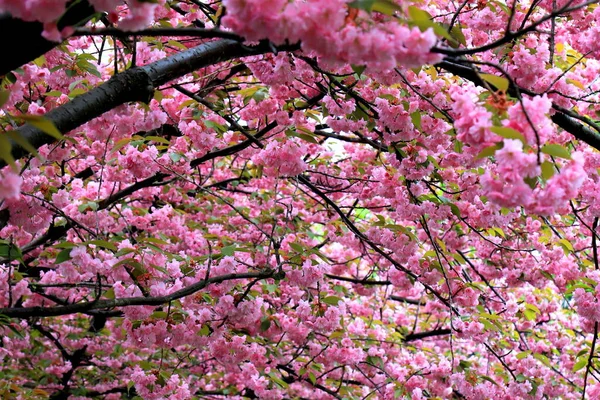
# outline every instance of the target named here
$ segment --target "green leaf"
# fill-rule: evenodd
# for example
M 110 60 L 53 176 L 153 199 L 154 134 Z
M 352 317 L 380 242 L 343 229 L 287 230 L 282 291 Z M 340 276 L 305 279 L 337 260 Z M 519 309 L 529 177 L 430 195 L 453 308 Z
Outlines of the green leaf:
M 357 220 L 363 220 L 370 216 L 371 214 L 370 210 L 366 208 L 356 208 L 355 211 L 355 215 Z
M 164 240 L 152 237 L 148 237 L 146 238 L 142 238 L 138 240 L 138 242 L 145 243 L 152 243 L 158 245 L 169 245 L 170 243 Z
M 280 378 L 279 378 L 275 372 L 270 372 L 268 375 L 270 376 L 271 380 L 277 384 L 279 386 L 284 389 L 288 388 L 289 386 L 287 383 Z
M 355 65 L 351 65 L 352 70 L 356 73 L 359 78 L 361 78 L 360 77 L 366 68 L 366 66 L 364 65 L 359 65 L 361 66 Z
M 474 158 L 476 159 L 480 159 L 494 155 L 496 151 L 500 149 L 500 146 L 497 144 L 485 148 Z
M 409 22 L 414 25 L 418 27 L 421 31 L 425 31 L 429 28 L 431 28 L 437 36 L 441 36 L 451 42 L 455 42 L 454 38 L 450 34 L 443 26 L 433 21 L 432 17 L 429 13 L 414 6 L 408 6 L 408 12 L 410 20 Z
M 175 47 L 181 50 L 188 50 L 188 47 L 187 47 L 183 44 L 177 41 L 173 40 L 170 40 L 166 43 L 170 46 Z
M 305 247 L 297 243 L 289 243 L 289 246 L 295 251 L 302 254 L 306 252 L 306 251 Z
M 564 253 L 567 255 L 571 254 L 574 250 L 573 246 L 572 245 L 567 239 L 563 238 L 559 240 L 558 243 L 563 249 Z
M 12 145 L 7 136 L 3 134 L 0 134 L 0 159 L 4 160 L 5 163 L 11 166 L 14 171 L 17 171 L 17 168 L 14 157 L 13 157 L 11 152 L 12 148 Z
M 236 247 L 232 245 L 231 246 L 227 246 L 222 248 L 221 250 L 221 254 L 225 256 L 233 256 L 236 250 Z
M 427 11 L 423 10 L 420 9 L 414 6 L 409 6 L 408 11 L 409 17 L 410 17 L 412 21 L 431 21 L 432 17 L 431 16 Z
M 461 28 L 457 25 L 456 24 L 451 28 L 450 33 L 451 35 L 456 41 L 464 46 L 466 46 L 466 40 Z
M 541 148 L 541 152 L 547 154 L 551 156 L 567 159 L 571 159 L 571 155 L 568 149 L 558 144 L 546 144 Z
M 319 143 L 317 139 L 313 136 L 308 134 L 302 133 L 297 133 L 294 135 L 301 139 L 310 143 L 318 144 Z
M 210 328 L 209 327 L 207 324 L 203 324 L 202 327 L 197 333 L 198 336 L 209 336 L 210 332 Z
M 584 357 L 574 364 L 573 368 L 573 372 L 576 372 L 580 370 L 586 366 L 588 362 L 588 357 Z
M 392 1 L 388 0 L 376 0 L 373 5 L 372 7 L 372 11 L 374 11 L 387 15 L 392 15 L 397 11 L 401 11 L 402 9 L 401 7 Z
M 59 252 L 56 258 L 55 263 L 55 264 L 59 264 L 63 262 L 67 261 L 71 259 L 70 252 L 71 254 L 71 249 L 66 248 Z
M 91 201 L 80 204 L 78 207 L 78 211 L 81 213 L 83 213 L 89 210 L 93 211 L 97 211 L 99 207 L 98 203 Z
M 585 87 L 582 82 L 579 81 L 574 79 L 568 79 L 567 77 L 566 82 L 575 86 L 579 88 L 580 89 L 585 90 Z
M 0 243 L 0 257 L 5 259 L 12 260 L 22 260 L 22 253 L 19 247 L 12 243 L 2 240 Z
M 498 382 L 495 382 L 497 381 L 493 379 L 488 376 L 484 375 L 481 375 L 478 377 L 489 382 L 497 386 L 499 386 Z
M 52 121 L 42 116 L 32 115 L 21 115 L 14 117 L 24 121 L 58 140 L 61 140 L 65 138 L 61 133 L 56 127 Z
M 78 245 L 72 242 L 62 242 L 64 243 L 60 243 L 54 246 L 56 248 L 64 248 L 71 249 L 77 246 Z
M 544 161 L 541 165 L 541 175 L 544 180 L 548 180 L 549 179 L 554 175 L 555 171 L 554 165 L 553 163 L 548 161 Z
M 31 145 L 27 139 L 20 135 L 20 133 L 16 131 L 8 131 L 7 130 L 6 135 L 24 149 L 28 151 L 29 153 L 34 155 L 35 157 L 40 158 L 39 154 L 34 146 Z
M 390 0 L 356 0 L 349 3 L 348 6 L 352 8 L 361 9 L 369 12 L 373 11 L 388 15 L 393 15 L 397 11 L 402 11 L 401 7 L 392 1 Z
M 545 366 L 550 367 L 551 367 L 551 365 L 550 361 L 547 356 L 544 355 L 539 353 L 535 353 L 534 355 L 533 353 L 533 357 L 544 364 Z
M 526 145 L 527 143 L 525 138 L 521 133 L 516 130 L 512 128 L 506 127 L 500 127 L 494 126 L 490 128 L 490 132 L 491 131 L 499 136 L 500 136 L 507 139 L 517 139 L 521 141 L 522 143 Z
M 261 319 L 260 328 L 260 330 L 263 332 L 267 331 L 270 327 L 271 325 L 271 321 L 269 317 L 267 316 L 266 316 Z
M 163 137 L 157 136 L 148 136 L 147 135 L 146 140 L 151 140 L 155 142 L 162 143 L 168 145 L 170 145 L 170 141 L 167 139 Z
M 420 111 L 415 111 L 409 116 L 411 116 L 411 120 L 414 126 L 417 130 L 421 130 L 421 124 L 422 112 Z
M 8 100 L 10 96 L 10 92 L 5 90 L 0 90 L 0 108 L 4 106 Z
M 459 208 L 456 204 L 452 203 L 447 204 L 450 206 L 452 214 L 454 214 L 456 217 L 461 218 L 461 213 Z
M 528 309 L 523 310 L 524 317 L 529 321 L 535 321 L 537 317 L 537 313 L 535 311 Z
M 526 350 L 526 351 L 519 352 L 516 356 L 517 359 L 520 360 L 521 360 L 527 357 L 531 354 L 531 352 L 530 350 Z
M 336 306 L 343 300 L 339 297 L 335 296 L 328 296 L 324 298 L 323 297 L 322 302 L 331 305 Z
M 506 92 L 509 86 L 509 83 L 508 79 L 494 75 L 490 74 L 480 74 L 480 77 L 484 80 L 492 85 L 499 90 L 503 92 Z
M 215 122 L 213 121 L 208 120 L 204 121 L 204 123 L 207 128 L 215 129 L 214 130 L 219 133 L 223 133 L 227 131 L 228 129 L 223 125 Z
M 133 137 L 125 138 L 121 139 L 116 142 L 114 147 L 112 148 L 111 152 L 117 152 L 119 151 L 133 140 L 134 140 L 135 136 Z
M 525 179 L 524 177 L 524 181 L 531 189 L 535 189 L 535 188 L 537 185 L 537 178 L 533 177 L 526 177 Z
M 169 158 L 175 163 L 179 162 L 181 160 L 182 156 L 181 154 L 177 153 L 169 153 Z

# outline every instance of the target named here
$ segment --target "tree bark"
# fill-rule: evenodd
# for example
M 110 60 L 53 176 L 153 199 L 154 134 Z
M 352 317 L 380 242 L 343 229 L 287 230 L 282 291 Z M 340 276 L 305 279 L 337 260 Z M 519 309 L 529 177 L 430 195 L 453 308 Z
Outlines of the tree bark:
M 155 90 L 161 85 L 199 69 L 228 60 L 266 53 L 276 50 L 288 51 L 297 49 L 298 45 L 286 46 L 277 50 L 270 42 L 262 42 L 255 46 L 250 47 L 233 40 L 224 39 L 206 43 L 175 54 L 142 67 L 132 68 L 116 75 L 106 82 L 82 95 L 76 97 L 71 101 L 46 113 L 44 117 L 53 122 L 61 133 L 65 134 L 74 129 L 112 109 L 128 102 L 137 101 L 148 103 L 152 98 Z M 31 125 L 27 124 L 15 130 L 36 149 L 43 145 L 54 143 L 56 139 Z M 19 159 L 29 152 L 13 142 L 12 154 L 15 159 Z M 5 161 L 0 161 L 0 168 L 6 165 Z
M 43 24 L 39 22 L 28 22 L 14 18 L 8 14 L 2 14 L 0 17 L 0 39 L 3 45 L 2 50 L 4 55 L 1 59 L 0 64 L 0 76 L 4 75 L 39 57 L 57 46 L 59 43 L 49 41 L 41 36 L 43 29 Z M 57 23 L 57 26 L 59 30 L 67 26 L 77 26 L 85 22 L 96 13 L 93 7 L 86 1 L 82 1 L 68 6 L 67 10 Z

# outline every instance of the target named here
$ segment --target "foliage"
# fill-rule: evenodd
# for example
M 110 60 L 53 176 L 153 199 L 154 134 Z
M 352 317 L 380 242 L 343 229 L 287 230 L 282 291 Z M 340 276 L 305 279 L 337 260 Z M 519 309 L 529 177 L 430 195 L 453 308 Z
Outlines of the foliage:
M 147 1 L 0 0 L 0 11 L 11 13 L 16 29 L 43 31 L 42 45 L 20 36 L 28 63 L 3 75 L 0 85 L 0 305 L 0 395 L 4 398 L 160 398 L 463 399 L 600 398 L 597 340 L 600 317 L 600 273 L 597 242 L 600 211 L 600 160 L 598 15 L 597 3 L 572 0 L 496 1 L 295 0 Z M 64 18 L 79 6 L 75 22 Z

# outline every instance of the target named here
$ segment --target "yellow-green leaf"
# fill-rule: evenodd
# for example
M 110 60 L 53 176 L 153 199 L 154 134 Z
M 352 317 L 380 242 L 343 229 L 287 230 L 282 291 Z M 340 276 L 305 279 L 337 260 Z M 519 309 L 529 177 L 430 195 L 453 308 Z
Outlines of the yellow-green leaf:
M 377 12 L 388 15 L 393 15 L 395 11 L 400 11 L 402 10 L 400 6 L 392 1 L 388 0 L 376 0 L 373 4 L 371 10 Z
M 555 172 L 554 165 L 553 163 L 548 161 L 544 161 L 541 165 L 541 175 L 544 180 L 548 180 L 549 179 L 553 176 Z
M 480 77 L 487 82 L 491 84 L 496 88 L 501 91 L 506 92 L 509 86 L 509 82 L 506 78 L 490 74 L 480 74 Z
M 550 361 L 547 356 L 544 355 L 539 353 L 535 353 L 534 355 L 533 353 L 533 357 L 544 364 L 545 366 L 549 367 L 551 366 Z
M 571 84 L 579 88 L 580 89 L 585 90 L 585 88 L 582 82 L 579 81 L 574 79 L 566 79 L 566 82 Z
M 101 240 L 93 240 L 86 242 L 86 244 L 92 244 L 96 246 L 114 251 L 117 251 L 118 249 L 114 243 L 111 243 L 107 241 Z
M 39 158 L 39 154 L 34 146 L 31 145 L 27 139 L 20 135 L 18 131 L 8 131 L 7 130 L 6 135 L 15 142 L 30 153 Z
M 441 25 L 433 21 L 431 16 L 429 13 L 414 6 L 409 6 L 408 10 L 409 18 L 410 18 L 409 22 L 414 25 L 418 27 L 421 31 L 425 31 L 426 29 L 431 28 L 435 34 L 444 38 L 452 42 L 455 40 L 445 28 Z
M 117 152 L 130 143 L 134 138 L 125 138 L 118 140 L 115 144 L 115 145 L 111 151 L 113 152 Z
M 542 147 L 541 152 L 547 154 L 551 156 L 559 157 L 560 158 L 571 159 L 571 155 L 568 149 L 565 148 L 565 147 L 558 144 L 547 144 Z
M 64 137 L 61 133 L 56 127 L 54 123 L 48 119 L 42 116 L 30 115 L 20 115 L 15 118 L 21 119 L 26 122 L 47 134 L 53 137 L 58 140 L 64 139 Z
M 455 25 L 451 28 L 450 32 L 451 36 L 459 43 L 465 46 L 466 46 L 466 40 L 461 28 L 457 25 Z
M 401 11 L 401 7 L 397 4 L 390 0 L 356 0 L 349 3 L 348 4 L 349 7 L 364 10 L 368 12 L 372 12 L 373 11 L 388 15 L 393 15 L 397 11 Z
M 330 305 L 337 306 L 339 302 L 343 301 L 342 300 L 342 299 L 336 296 L 329 296 L 322 299 L 323 302 Z
M 12 147 L 11 143 L 6 135 L 0 133 L 0 159 L 4 160 L 5 163 L 9 165 L 16 171 L 17 167 L 16 168 L 15 160 L 11 153 Z
M 493 156 L 498 149 L 500 149 L 499 145 L 493 145 L 483 149 L 475 158 L 475 159 L 479 159 L 491 156 Z
M 573 372 L 576 372 L 580 370 L 586 366 L 588 362 L 588 358 L 586 357 L 585 357 L 581 359 L 576 363 L 574 364 L 573 368 Z
M 426 11 L 414 6 L 409 6 L 408 8 L 408 12 L 409 16 L 412 21 L 431 21 L 432 18 L 430 14 Z
M 490 128 L 491 131 L 496 134 L 504 138 L 509 139 L 516 139 L 520 140 L 523 144 L 527 144 L 526 140 L 522 134 L 516 130 L 512 128 L 508 127 L 499 127 L 495 126 Z
M 10 95 L 10 92 L 5 90 L 0 90 L 0 108 L 3 107 L 8 100 Z

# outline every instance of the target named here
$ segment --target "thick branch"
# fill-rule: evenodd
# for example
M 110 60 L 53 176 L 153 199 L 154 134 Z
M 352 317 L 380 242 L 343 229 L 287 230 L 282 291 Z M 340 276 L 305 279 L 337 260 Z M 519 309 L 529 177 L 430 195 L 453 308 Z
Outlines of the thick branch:
M 405 336 L 403 339 L 404 342 L 408 342 L 418 340 L 424 339 L 430 337 L 443 336 L 451 334 L 451 330 L 449 329 L 436 329 L 436 330 L 421 332 L 410 334 Z
M 66 133 L 99 116 L 125 103 L 135 101 L 149 102 L 157 88 L 161 85 L 199 69 L 208 66 L 231 59 L 266 53 L 276 49 L 269 42 L 262 42 L 258 45 L 253 47 L 245 46 L 236 41 L 224 39 L 203 44 L 185 51 L 183 51 L 142 67 L 133 68 L 116 75 L 103 84 L 75 98 L 70 102 L 47 113 L 45 117 L 52 121 L 61 133 Z M 16 131 L 36 148 L 46 144 L 54 143 L 55 139 L 36 128 L 27 124 Z M 29 153 L 14 143 L 12 155 L 17 159 Z M 298 46 L 287 46 L 281 50 L 294 50 Z M 5 161 L 0 161 L 0 167 L 5 165 Z
M 271 271 L 257 273 L 251 273 L 229 274 L 215 277 L 203 280 L 165 296 L 149 297 L 133 297 L 107 300 L 89 301 L 64 306 L 48 307 L 0 308 L 0 315 L 4 315 L 11 318 L 47 317 L 65 315 L 102 309 L 127 306 L 138 306 L 143 305 L 158 306 L 193 294 L 209 285 L 231 280 L 248 279 L 263 279 L 271 277 L 275 274 Z
M 58 43 L 47 40 L 41 36 L 43 29 L 43 24 L 39 22 L 28 22 L 14 18 L 8 14 L 0 15 L 0 40 L 3 46 L 2 51 L 5 56 L 0 59 L 0 76 L 4 75 L 17 68 L 33 60 L 49 51 L 58 45 Z M 81 1 L 77 2 L 71 1 L 65 13 L 57 23 L 58 30 L 68 26 L 77 26 L 86 21 L 95 14 L 94 8 L 86 1 Z

